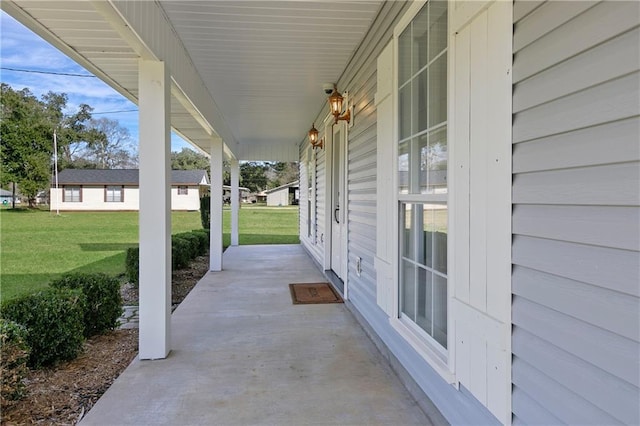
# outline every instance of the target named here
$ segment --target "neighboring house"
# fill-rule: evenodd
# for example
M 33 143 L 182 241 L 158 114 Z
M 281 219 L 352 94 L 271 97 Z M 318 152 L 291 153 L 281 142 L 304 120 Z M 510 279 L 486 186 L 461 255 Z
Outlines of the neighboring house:
M 299 201 L 299 181 L 295 181 L 266 191 L 265 190 L 267 206 L 280 206 L 297 205 Z
M 226 204 L 230 204 L 231 200 L 231 193 L 232 189 L 231 186 L 227 185 L 223 185 L 223 202 Z M 250 192 L 251 191 L 247 188 L 243 187 L 239 187 L 239 196 L 242 201 L 246 199 Z
M 451 424 L 640 424 L 640 102 L 640 1 L 408 1 L 327 2 L 316 8 L 297 2 L 185 2 L 88 2 L 3 0 L 0 6 L 96 73 L 140 106 L 140 163 L 149 176 L 164 177 L 160 164 L 168 159 L 170 125 L 209 155 L 216 174 L 211 191 L 222 194 L 223 159 L 231 161 L 231 174 L 237 178 L 239 161 L 300 161 L 300 241 L 313 260 L 342 293 L 346 303 L 426 411 L 438 409 Z M 155 243 L 171 239 L 163 215 L 151 215 L 140 241 L 140 288 L 145 289 L 147 308 L 140 319 L 140 359 L 165 358 L 171 349 L 170 299 L 158 297 L 170 287 L 170 269 L 154 262 L 171 262 L 167 249 L 158 258 Z M 324 95 L 316 75 L 336 82 L 352 114 L 350 122 L 335 120 L 307 88 L 317 83 L 318 98 Z M 211 214 L 211 271 L 222 271 L 222 215 Z M 116 195 L 109 182 L 93 183 L 97 206 Z M 66 204 L 82 205 L 82 183 L 70 182 Z M 304 132 L 314 123 L 324 147 L 312 149 Z M 257 24 L 266 4 L 270 23 Z M 148 192 L 159 197 L 167 191 L 159 184 Z M 341 25 L 323 25 L 335 21 L 326 11 L 336 11 Z M 212 199 L 212 209 L 222 210 L 222 200 Z
M 108 211 L 139 210 L 139 171 L 135 169 L 115 169 L 111 170 L 97 169 L 66 169 L 59 173 L 58 180 L 59 189 L 51 187 L 50 210 L 58 210 L 71 211 L 75 210 L 94 211 Z M 174 170 L 170 173 L 172 177 L 171 192 L 171 210 L 183 210 L 194 211 L 200 209 L 200 196 L 209 187 L 209 179 L 205 170 Z

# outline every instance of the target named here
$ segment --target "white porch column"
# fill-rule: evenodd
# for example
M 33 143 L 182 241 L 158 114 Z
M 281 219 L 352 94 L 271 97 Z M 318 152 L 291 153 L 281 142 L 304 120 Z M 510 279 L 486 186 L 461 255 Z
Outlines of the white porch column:
M 170 73 L 164 62 L 145 60 L 139 60 L 139 185 L 140 189 L 139 234 L 140 257 L 139 262 L 139 359 L 157 359 L 166 358 L 170 350 L 171 268 L 171 260 L 170 129 Z
M 239 207 L 240 203 L 239 184 L 239 161 L 234 159 L 231 162 L 231 246 L 239 246 Z
M 210 206 L 210 271 L 222 271 L 223 239 L 223 154 L 223 141 L 219 138 L 214 138 L 212 144 L 211 153 L 211 183 Z

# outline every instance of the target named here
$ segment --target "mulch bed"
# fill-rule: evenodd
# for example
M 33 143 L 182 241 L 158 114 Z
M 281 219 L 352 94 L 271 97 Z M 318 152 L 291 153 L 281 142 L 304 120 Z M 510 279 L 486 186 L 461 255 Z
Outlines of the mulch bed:
M 2 425 L 44 424 L 49 425 L 74 425 L 85 415 L 119 375 L 134 359 L 138 351 L 138 329 L 122 329 L 88 339 L 85 343 L 83 353 L 76 359 L 50 368 L 30 371 L 26 380 L 27 396 L 19 401 L 10 402 L 2 406 L 0 413 Z M 207 273 L 209 264 L 208 256 L 202 256 L 195 259 L 187 269 L 175 271 L 172 276 L 172 302 L 175 306 L 182 301 L 199 280 Z M 138 296 L 136 287 L 125 285 L 122 290 L 124 304 L 137 304 Z

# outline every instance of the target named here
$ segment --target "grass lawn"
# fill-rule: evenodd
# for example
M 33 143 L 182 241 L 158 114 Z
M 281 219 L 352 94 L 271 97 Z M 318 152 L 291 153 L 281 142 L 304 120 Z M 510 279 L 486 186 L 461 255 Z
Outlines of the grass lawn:
M 125 249 L 138 243 L 138 212 L 65 212 L 58 216 L 48 211 L 34 210 L 10 210 L 2 209 L 0 213 L 0 296 L 2 300 L 46 287 L 50 280 L 66 272 L 103 272 L 117 276 L 124 272 Z M 240 212 L 240 244 L 298 243 L 298 208 L 243 207 Z M 201 228 L 199 212 L 172 212 L 172 232 L 176 233 Z M 230 211 L 225 209 L 223 216 L 225 231 L 224 239 L 225 245 L 229 245 Z

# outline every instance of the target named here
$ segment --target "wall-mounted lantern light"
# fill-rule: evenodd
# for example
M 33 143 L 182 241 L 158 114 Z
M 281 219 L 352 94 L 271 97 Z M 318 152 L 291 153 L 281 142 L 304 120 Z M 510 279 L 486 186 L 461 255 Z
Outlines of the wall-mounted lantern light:
M 309 139 L 314 149 L 317 147 L 323 150 L 324 142 L 322 139 L 318 140 L 319 133 L 317 129 L 315 127 L 315 123 L 314 123 L 308 133 Z
M 341 120 L 345 120 L 349 123 L 351 118 L 350 114 L 350 110 L 347 110 L 343 115 L 342 112 L 344 97 L 338 92 L 336 83 L 334 85 L 333 91 L 328 99 L 332 115 L 334 116 L 335 123 Z

